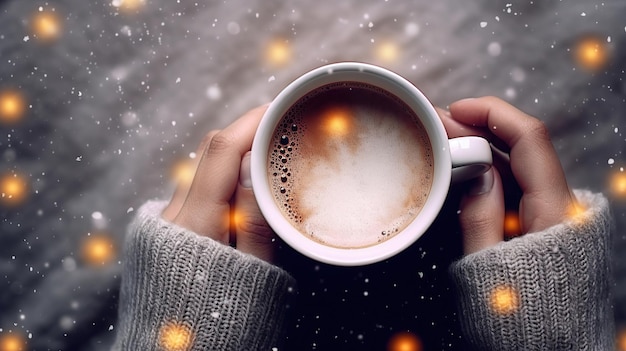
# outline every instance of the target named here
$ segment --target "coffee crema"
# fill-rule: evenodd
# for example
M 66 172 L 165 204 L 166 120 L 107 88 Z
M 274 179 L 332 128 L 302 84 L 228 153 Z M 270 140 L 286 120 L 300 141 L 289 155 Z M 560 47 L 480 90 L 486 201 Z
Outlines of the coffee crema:
M 280 121 L 275 131 L 268 153 L 268 174 L 274 199 L 284 215 L 299 232 L 324 245 L 341 248 L 362 248 L 385 241 L 404 229 L 421 211 L 429 195 L 433 179 L 433 156 L 431 144 L 425 128 L 412 110 L 396 96 L 369 84 L 353 82 L 340 82 L 317 88 L 291 106 Z

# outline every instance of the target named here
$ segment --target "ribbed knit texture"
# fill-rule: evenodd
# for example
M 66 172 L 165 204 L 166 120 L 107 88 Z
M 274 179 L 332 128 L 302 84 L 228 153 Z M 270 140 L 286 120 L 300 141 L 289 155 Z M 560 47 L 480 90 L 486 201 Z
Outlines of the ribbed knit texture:
M 120 318 L 114 350 L 268 350 L 277 349 L 289 299 L 295 285 L 293 279 L 281 269 L 207 238 L 196 235 L 161 219 L 164 202 L 149 202 L 140 209 L 134 222 L 130 225 L 125 251 L 125 264 L 120 301 Z M 467 256 L 451 265 L 450 271 L 458 290 L 459 314 L 465 338 L 478 350 L 613 350 L 614 334 L 610 292 L 609 234 L 611 230 L 608 203 L 602 195 L 577 190 L 576 195 L 587 211 L 566 223 L 523 236 Z
M 587 211 L 567 222 L 550 228 L 538 233 L 529 234 L 467 256 L 452 265 L 450 271 L 457 286 L 460 305 L 459 314 L 465 338 L 478 350 L 613 350 L 614 335 L 612 306 L 609 291 L 611 280 L 609 256 L 610 248 L 609 236 L 611 224 L 607 200 L 600 195 L 577 190 L 576 196 Z
M 194 350 L 271 350 L 279 344 L 285 313 L 295 282 L 286 272 L 277 267 L 208 238 L 200 236 L 163 220 L 160 216 L 166 202 L 149 202 L 139 209 L 135 220 L 130 226 L 125 246 L 124 267 L 120 300 L 120 318 L 117 329 L 118 334 L 113 350 L 164 350 L 171 351 Z

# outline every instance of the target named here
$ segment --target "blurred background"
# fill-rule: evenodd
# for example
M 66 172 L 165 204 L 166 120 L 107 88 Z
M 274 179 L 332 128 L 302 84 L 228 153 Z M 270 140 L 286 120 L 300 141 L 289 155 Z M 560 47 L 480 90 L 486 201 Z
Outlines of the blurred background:
M 626 350 L 626 195 L 626 135 L 626 2 L 619 0 L 470 0 L 466 1 L 384 0 L 353 1 L 177 0 L 0 0 L 0 351 L 35 350 L 108 350 L 115 335 L 122 245 L 127 224 L 144 200 L 169 197 L 175 183 L 189 181 L 195 148 L 207 131 L 224 127 L 247 110 L 270 100 L 289 82 L 310 69 L 332 62 L 350 60 L 379 64 L 401 74 L 418 86 L 435 104 L 443 107 L 460 98 L 484 95 L 497 95 L 546 122 L 572 186 L 604 192 L 610 200 L 615 220 L 615 308 L 617 350 Z M 310 261 L 283 246 L 280 264 L 299 280 L 298 303 L 290 307 L 294 319 L 287 336 L 288 350 L 464 350 L 446 267 L 460 255 L 459 231 L 455 222 L 459 191 L 454 187 L 445 208 L 432 229 L 407 251 L 387 261 L 361 268 L 338 268 Z M 507 230 L 516 231 L 514 219 Z

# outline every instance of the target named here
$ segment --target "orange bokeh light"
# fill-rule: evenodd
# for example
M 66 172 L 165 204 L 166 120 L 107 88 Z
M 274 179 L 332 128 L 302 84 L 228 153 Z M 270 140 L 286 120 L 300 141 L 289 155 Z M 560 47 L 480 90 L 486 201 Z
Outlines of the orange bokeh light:
M 5 90 L 0 92 L 0 123 L 8 124 L 12 124 L 18 122 L 23 116 L 26 109 L 26 104 L 25 100 L 23 96 L 20 92 L 12 90 Z
M 322 127 L 324 130 L 324 132 L 330 136 L 337 136 L 339 137 L 344 136 L 349 133 L 352 128 L 352 123 L 353 118 L 350 109 L 338 106 L 330 108 L 323 113 Z
M 179 323 L 168 323 L 161 328 L 159 335 L 159 343 L 162 348 L 167 351 L 181 351 L 188 350 L 191 345 L 192 339 L 192 333 L 189 327 Z
M 4 335 L 0 335 L 0 351 L 21 351 L 25 350 L 25 342 L 23 338 L 17 335 L 13 334 L 6 334 Z
M 146 0 L 113 0 L 112 5 L 116 7 L 125 12 L 128 12 L 135 11 L 141 8 L 146 5 Z
M 265 59 L 270 65 L 279 67 L 287 64 L 291 59 L 292 53 L 291 48 L 287 40 L 281 39 L 274 39 L 268 43 L 265 49 Z
M 389 341 L 387 345 L 387 351 L 423 351 L 423 346 L 422 342 L 418 336 L 413 333 L 409 332 L 400 332 L 393 335 Z
M 22 177 L 14 173 L 6 174 L 0 178 L 0 203 L 1 203 L 7 206 L 14 206 L 22 204 L 26 198 L 28 194 L 28 186 L 26 180 Z
M 519 309 L 519 298 L 517 290 L 512 287 L 508 286 L 496 286 L 489 294 L 489 305 L 492 311 L 500 315 L 506 315 L 511 314 L 515 312 Z
M 505 237 L 510 238 L 518 236 L 521 234 L 521 226 L 518 213 L 514 211 L 507 211 L 505 215 L 504 222 L 504 233 Z
M 623 328 L 620 328 L 616 335 L 616 349 L 619 351 L 626 351 L 626 327 L 621 327 Z
M 61 35 L 62 29 L 62 25 L 61 21 L 59 17 L 55 12 L 47 11 L 41 11 L 32 16 L 32 20 L 31 29 L 32 33 L 37 39 L 45 41 L 52 41 L 58 39 Z
M 610 191 L 613 196 L 622 198 L 626 197 L 626 172 L 614 172 L 610 179 Z
M 398 47 L 395 43 L 389 41 L 385 41 L 378 45 L 375 50 L 375 54 L 377 59 L 385 63 L 392 63 L 396 61 L 399 57 L 400 51 Z
M 586 220 L 587 216 L 587 208 L 582 205 L 579 203 L 574 203 L 568 208 L 567 213 L 568 218 L 575 223 L 579 224 L 584 222 Z
M 231 211 L 231 225 L 236 228 L 240 224 L 243 217 L 241 210 L 234 208 Z
M 96 266 L 101 265 L 105 265 L 112 262 L 116 256 L 116 251 L 114 241 L 110 236 L 103 234 L 89 235 L 83 242 L 81 250 L 82 256 L 86 263 Z
M 172 169 L 171 174 L 172 180 L 177 184 L 184 187 L 188 187 L 192 184 L 195 174 L 197 166 L 197 162 L 192 159 L 186 159 L 176 162 Z
M 609 55 L 607 43 L 598 37 L 589 36 L 581 39 L 577 44 L 575 50 L 575 57 L 578 64 L 582 67 L 589 70 L 597 70 L 605 66 L 608 61 Z

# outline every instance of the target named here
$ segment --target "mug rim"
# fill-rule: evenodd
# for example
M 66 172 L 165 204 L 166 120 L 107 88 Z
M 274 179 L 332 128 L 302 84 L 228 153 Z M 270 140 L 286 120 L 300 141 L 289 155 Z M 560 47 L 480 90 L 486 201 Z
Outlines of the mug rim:
M 270 104 L 261 120 L 253 141 L 251 155 L 251 174 L 253 191 L 262 214 L 270 226 L 279 237 L 295 250 L 308 257 L 324 263 L 345 266 L 366 265 L 384 260 L 406 249 L 424 234 L 437 217 L 447 196 L 450 185 L 452 166 L 447 133 L 433 105 L 417 87 L 398 74 L 385 68 L 358 62 L 340 62 L 319 67 L 302 75 L 284 88 Z M 275 129 L 286 111 L 303 96 L 316 88 L 338 82 L 352 82 L 369 84 L 390 92 L 410 107 L 425 127 L 430 141 L 433 154 L 433 179 L 428 197 L 422 209 L 404 229 L 390 238 L 380 243 L 360 248 L 341 248 L 324 245 L 312 239 L 294 227 L 282 213 L 272 194 L 267 168 L 268 151 Z

